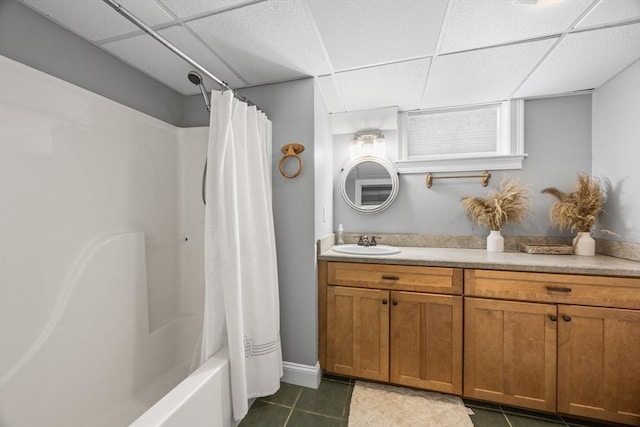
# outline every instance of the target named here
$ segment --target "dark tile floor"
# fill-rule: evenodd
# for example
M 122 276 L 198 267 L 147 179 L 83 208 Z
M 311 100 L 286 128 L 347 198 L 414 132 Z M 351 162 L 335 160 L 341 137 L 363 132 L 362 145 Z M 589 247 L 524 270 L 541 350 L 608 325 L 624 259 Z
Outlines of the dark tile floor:
M 463 399 L 466 406 L 475 414 L 470 416 L 475 427 L 609 427 L 613 424 L 606 424 L 569 418 L 556 415 L 538 412 L 517 408 L 494 404 Z
M 355 380 L 340 377 L 324 376 L 317 390 L 284 383 L 276 394 L 256 400 L 239 426 L 248 427 L 347 427 L 351 396 Z M 535 412 L 465 399 L 465 405 L 475 413 L 471 417 L 474 427 L 606 427 L 611 425 L 570 419 L 554 415 Z
M 352 380 L 344 378 L 324 376 L 318 389 L 313 389 L 282 383 L 279 391 L 275 395 L 257 399 L 251 407 L 247 415 L 238 426 L 243 427 L 346 427 L 353 384 Z

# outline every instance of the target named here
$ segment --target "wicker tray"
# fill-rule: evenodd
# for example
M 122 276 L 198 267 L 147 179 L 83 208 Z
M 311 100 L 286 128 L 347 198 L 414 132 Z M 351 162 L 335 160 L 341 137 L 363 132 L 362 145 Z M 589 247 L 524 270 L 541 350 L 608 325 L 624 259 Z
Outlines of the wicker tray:
M 532 254 L 545 254 L 564 255 L 568 255 L 573 254 L 573 247 L 569 245 L 545 244 L 533 244 L 519 243 L 519 249 L 520 251 Z

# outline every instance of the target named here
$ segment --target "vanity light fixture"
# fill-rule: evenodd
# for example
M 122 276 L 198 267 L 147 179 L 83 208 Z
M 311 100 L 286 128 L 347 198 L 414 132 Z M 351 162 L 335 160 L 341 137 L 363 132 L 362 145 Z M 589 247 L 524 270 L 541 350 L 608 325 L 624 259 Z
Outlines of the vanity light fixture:
M 384 136 L 380 130 L 376 129 L 367 129 L 358 131 L 354 134 L 354 138 L 350 141 L 349 152 L 350 158 L 353 159 L 363 156 L 373 156 L 386 158 L 386 141 Z

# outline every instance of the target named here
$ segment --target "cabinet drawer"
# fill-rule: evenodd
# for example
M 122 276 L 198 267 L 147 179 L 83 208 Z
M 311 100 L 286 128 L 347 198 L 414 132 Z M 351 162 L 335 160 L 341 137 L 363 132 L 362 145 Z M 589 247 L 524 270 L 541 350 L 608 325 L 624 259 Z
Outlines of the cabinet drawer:
M 640 278 L 627 278 L 596 276 L 498 271 L 484 270 L 465 270 L 465 295 L 492 298 L 539 302 L 545 302 L 623 308 L 640 309 Z
M 337 285 L 381 289 L 450 294 L 460 295 L 462 291 L 462 282 L 463 276 L 462 269 L 375 264 L 331 262 L 328 265 L 328 284 Z

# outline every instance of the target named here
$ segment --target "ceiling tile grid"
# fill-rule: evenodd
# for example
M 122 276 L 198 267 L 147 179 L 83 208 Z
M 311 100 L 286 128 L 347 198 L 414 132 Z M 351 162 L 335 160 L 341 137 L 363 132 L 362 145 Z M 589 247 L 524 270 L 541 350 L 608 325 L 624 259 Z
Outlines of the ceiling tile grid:
M 619 72 L 640 58 L 640 23 L 635 24 L 581 32 L 569 34 L 522 86 L 514 97 L 527 97 L 547 95 L 597 88 Z
M 343 2 L 320 0 L 308 0 L 312 13 L 331 60 L 334 70 L 338 71 L 433 55 L 436 45 L 447 4 L 447 0 L 416 1 L 412 0 L 399 0 L 391 2 L 387 0 L 359 0 Z
M 640 0 L 602 0 L 599 4 L 584 17 L 576 26 L 576 28 L 583 28 L 620 22 L 636 19 L 640 19 Z
M 596 0 L 574 0 L 548 5 L 537 5 L 530 2 L 521 2 L 505 0 L 454 0 L 447 25 L 446 32 L 440 53 L 453 52 L 497 45 L 560 33 L 566 31 Z
M 184 95 L 194 95 L 200 93 L 199 88 L 188 81 L 187 73 L 194 68 L 165 47 L 146 34 L 138 36 L 104 44 L 104 48 L 128 63 L 134 64 L 137 68 L 175 90 Z M 240 87 L 246 84 L 241 80 L 213 54 L 184 28 L 175 26 L 164 30 L 160 30 L 159 34 L 168 40 L 201 65 L 208 70 L 216 70 L 214 75 L 234 87 Z M 203 76 L 206 86 L 210 89 L 219 89 L 218 85 L 214 81 Z
M 163 4 L 174 14 L 179 18 L 187 18 L 195 15 L 208 14 L 214 13 L 244 4 L 250 3 L 246 0 L 155 0 L 158 2 Z
M 326 62 L 319 42 L 300 1 L 273 1 L 259 3 L 208 17 L 188 22 L 188 26 L 203 40 L 212 47 L 245 79 L 251 84 L 256 84 L 324 74 L 329 74 L 331 70 Z
M 419 106 L 431 60 L 431 58 L 421 59 L 343 72 L 335 74 L 335 78 L 346 107 L 347 111 L 368 109 L 375 105 L 379 108 L 391 106 L 397 106 L 402 111 L 417 109 Z
M 428 80 L 422 108 L 429 108 L 482 103 L 496 101 L 507 100 L 529 73 L 542 59 L 557 40 L 557 37 L 538 41 L 465 52 L 451 55 L 439 56 L 436 60 Z
M 640 57 L 640 0 L 567 0 L 550 4 L 537 4 L 531 0 L 115 0 L 213 74 L 236 88 L 315 76 L 330 113 L 397 106 L 402 110 L 441 107 L 500 101 L 511 97 L 536 97 L 597 88 Z M 186 72 L 194 68 L 136 27 L 101 0 L 18 0 L 184 95 L 198 94 L 199 90 L 186 79 Z M 205 78 L 207 89 L 219 89 L 214 82 Z
M 31 7 L 82 37 L 93 42 L 140 30 L 136 26 L 115 12 L 112 8 L 102 1 L 90 0 L 20 0 Z M 123 7 L 129 10 L 149 26 L 153 26 L 172 21 L 174 18 L 153 1 L 145 0 L 117 0 Z

